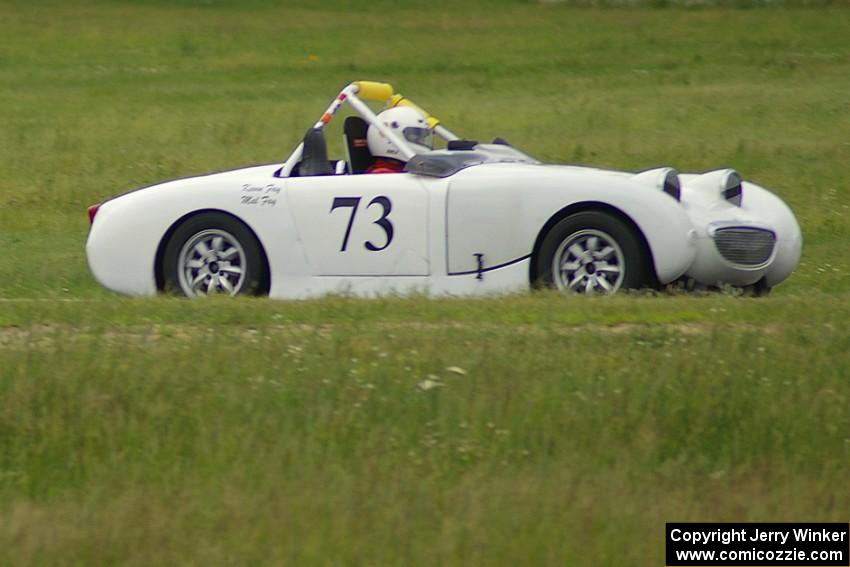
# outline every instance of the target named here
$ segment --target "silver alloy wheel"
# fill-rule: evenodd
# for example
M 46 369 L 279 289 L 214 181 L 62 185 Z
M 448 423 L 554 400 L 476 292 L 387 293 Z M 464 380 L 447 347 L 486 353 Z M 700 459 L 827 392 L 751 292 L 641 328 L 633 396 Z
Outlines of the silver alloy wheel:
M 187 296 L 207 295 L 214 293 L 225 293 L 232 296 L 239 292 L 245 282 L 246 255 L 242 246 L 234 236 L 222 229 L 206 229 L 194 235 L 186 241 L 180 251 L 177 261 L 179 286 Z
M 606 233 L 595 229 L 584 229 L 571 234 L 560 243 L 553 256 L 552 263 L 553 280 L 560 291 L 568 290 L 583 293 L 592 293 L 596 292 L 613 293 L 621 287 L 625 274 L 625 257 L 620 247 L 614 239 Z

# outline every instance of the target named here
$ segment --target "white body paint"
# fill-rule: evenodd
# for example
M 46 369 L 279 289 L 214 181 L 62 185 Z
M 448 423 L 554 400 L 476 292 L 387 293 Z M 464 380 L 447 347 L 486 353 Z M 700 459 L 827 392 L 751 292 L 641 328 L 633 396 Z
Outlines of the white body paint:
M 155 257 L 165 235 L 180 219 L 203 210 L 223 211 L 240 219 L 255 232 L 268 257 L 272 298 L 302 298 L 334 293 L 369 295 L 384 293 L 481 294 L 509 292 L 529 288 L 530 256 L 546 222 L 569 206 L 605 206 L 615 208 L 634 222 L 648 242 L 658 279 L 663 285 L 686 274 L 705 284 L 750 285 L 765 276 L 772 286 L 789 276 L 800 258 L 801 234 L 793 215 L 780 198 L 753 184 L 745 183 L 742 207 L 688 189 L 689 176 L 683 175 L 682 203 L 625 173 L 578 167 L 496 163 L 473 166 L 442 179 L 409 173 L 348 175 L 282 179 L 273 177 L 279 165 L 260 166 L 160 184 L 120 196 L 104 203 L 97 214 L 86 245 L 89 264 L 98 281 L 110 289 L 126 294 L 155 295 Z M 708 232 L 712 222 L 728 222 L 769 228 L 777 234 L 777 248 L 770 262 L 754 270 L 732 265 L 719 255 Z M 384 213 L 382 205 L 370 202 L 380 195 L 391 200 L 392 243 L 381 251 L 369 251 L 364 243 L 380 248 L 386 243 L 387 232 L 374 222 Z M 345 250 L 340 250 L 353 207 L 330 208 L 337 197 L 360 198 Z M 482 270 L 479 274 L 476 254 L 482 254 Z

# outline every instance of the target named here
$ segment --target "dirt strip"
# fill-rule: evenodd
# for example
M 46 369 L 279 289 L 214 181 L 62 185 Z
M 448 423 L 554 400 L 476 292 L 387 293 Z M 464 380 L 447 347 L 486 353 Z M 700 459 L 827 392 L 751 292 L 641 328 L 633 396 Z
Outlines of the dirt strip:
M 76 326 L 68 324 L 39 324 L 24 326 L 0 326 L 0 348 L 50 348 L 57 340 L 66 343 L 78 343 L 84 340 L 96 340 L 108 344 L 149 344 L 159 342 L 190 342 L 206 336 L 228 335 L 250 342 L 258 342 L 273 337 L 281 338 L 310 336 L 326 340 L 337 333 L 359 332 L 355 324 L 315 324 L 297 323 L 293 324 L 220 326 L 176 324 L 133 325 L 108 327 Z M 782 329 L 781 324 L 759 325 L 736 323 L 620 323 L 608 325 L 592 323 L 578 324 L 522 324 L 512 325 L 472 322 L 449 322 L 439 323 L 410 321 L 370 323 L 370 329 L 385 332 L 399 331 L 444 332 L 466 332 L 541 336 L 546 335 L 573 336 L 579 333 L 622 335 L 637 333 L 658 332 L 689 336 L 708 334 L 719 329 L 726 331 L 774 334 Z

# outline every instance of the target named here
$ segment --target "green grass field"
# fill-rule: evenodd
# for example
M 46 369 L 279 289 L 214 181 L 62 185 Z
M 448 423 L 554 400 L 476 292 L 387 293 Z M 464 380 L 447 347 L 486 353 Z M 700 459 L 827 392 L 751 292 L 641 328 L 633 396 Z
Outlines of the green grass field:
M 293 8 L 260 1 L 0 1 L 0 440 L 0 565 L 663 565 L 665 521 L 848 521 L 850 517 L 850 181 L 850 9 L 839 1 L 811 7 L 744 1 L 689 7 L 651 1 L 628 7 L 588 7 L 596 2 L 345 2 Z M 501 136 L 540 159 L 634 170 L 665 163 L 687 172 L 730 166 L 782 196 L 798 214 L 806 241 L 799 270 L 767 298 L 666 294 L 587 298 L 541 293 L 477 300 L 402 298 L 363 300 L 334 297 L 313 301 L 134 299 L 116 296 L 94 283 L 85 264 L 86 207 L 115 193 L 168 178 L 283 159 L 338 90 L 355 78 L 388 81 L 471 139 Z

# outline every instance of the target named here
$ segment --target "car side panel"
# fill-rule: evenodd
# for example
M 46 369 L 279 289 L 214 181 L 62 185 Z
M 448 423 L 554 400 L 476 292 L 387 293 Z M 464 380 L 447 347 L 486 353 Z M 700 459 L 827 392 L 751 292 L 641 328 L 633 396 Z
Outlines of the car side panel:
M 307 273 L 306 257 L 298 244 L 293 221 L 286 206 L 284 180 L 273 178 L 274 166 L 262 166 L 219 174 L 172 181 L 132 192 L 107 201 L 101 205 L 90 231 L 86 247 L 89 264 L 96 279 L 108 289 L 133 295 L 151 295 L 156 293 L 154 267 L 157 249 L 164 235 L 181 218 L 201 210 L 219 210 L 239 218 L 256 234 L 268 257 L 272 279 L 273 294 L 276 278 L 288 275 L 301 275 Z
M 560 211 L 569 206 L 584 203 L 601 203 L 614 207 L 633 220 L 645 237 L 652 253 L 656 273 L 661 284 L 672 281 L 685 272 L 694 259 L 695 251 L 692 225 L 680 204 L 668 195 L 658 190 L 633 181 L 621 173 L 579 167 L 502 164 L 493 164 L 473 167 L 459 173 L 450 181 L 447 204 L 448 273 L 466 273 L 479 269 L 477 254 L 482 254 L 484 269 L 520 261 L 531 254 L 538 235 L 546 223 Z
M 295 221 L 300 240 L 311 264 L 311 274 L 318 276 L 427 276 L 430 272 L 428 245 L 428 206 L 429 194 L 419 176 L 405 173 L 393 174 L 373 174 L 295 178 L 287 180 L 287 202 Z

